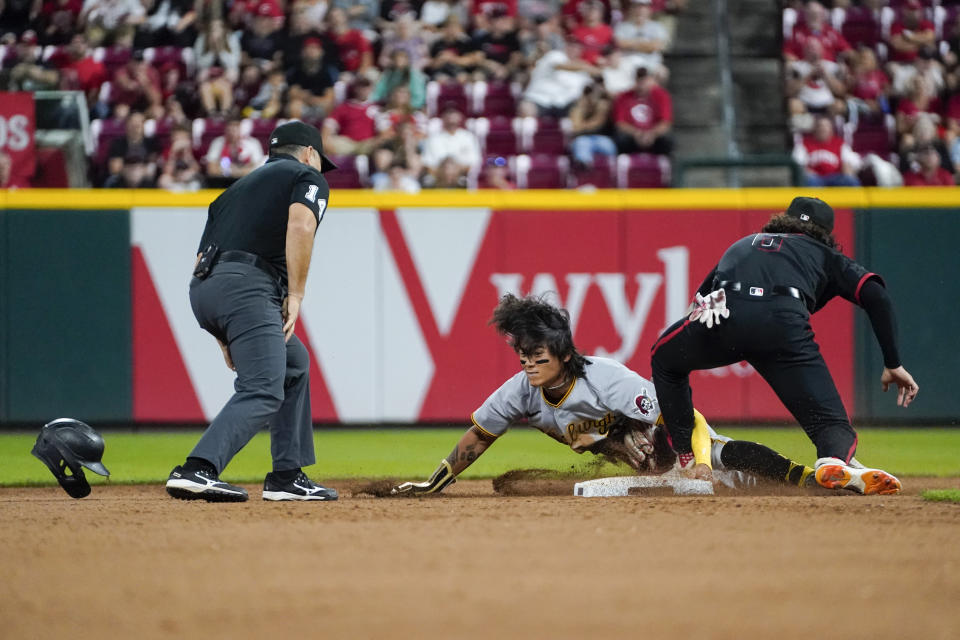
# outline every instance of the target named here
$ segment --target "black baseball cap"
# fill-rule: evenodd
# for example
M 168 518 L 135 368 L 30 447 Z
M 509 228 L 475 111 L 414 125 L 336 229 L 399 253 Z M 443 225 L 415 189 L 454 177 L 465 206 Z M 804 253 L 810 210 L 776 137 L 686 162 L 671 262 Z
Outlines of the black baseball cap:
M 833 232 L 834 220 L 834 212 L 831 206 L 825 202 L 817 198 L 809 197 L 795 197 L 786 210 L 786 215 L 804 221 L 811 221 L 829 232 Z
M 277 126 L 270 135 L 269 149 L 289 145 L 311 146 L 321 155 L 321 172 L 325 172 L 338 167 L 324 155 L 321 133 L 313 126 L 298 120 L 293 120 Z

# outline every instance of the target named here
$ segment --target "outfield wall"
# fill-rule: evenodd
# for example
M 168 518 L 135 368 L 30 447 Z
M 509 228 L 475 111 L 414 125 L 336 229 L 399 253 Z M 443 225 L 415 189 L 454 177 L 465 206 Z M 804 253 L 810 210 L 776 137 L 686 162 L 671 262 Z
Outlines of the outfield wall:
M 314 418 L 323 422 L 465 422 L 470 412 L 518 366 L 514 354 L 485 323 L 502 292 L 548 294 L 571 311 L 576 343 L 584 352 L 614 357 L 649 377 L 649 347 L 663 328 L 682 315 L 692 294 L 728 243 L 759 228 L 772 211 L 781 210 L 798 191 L 782 189 L 577 192 L 428 193 L 416 196 L 354 192 L 335 192 L 318 235 L 298 334 L 310 351 Z M 38 422 L 62 414 L 99 422 L 178 423 L 203 422 L 216 413 L 232 392 L 232 373 L 225 368 L 214 340 L 195 326 L 186 291 L 207 204 L 216 192 L 176 195 L 153 191 L 0 191 L 0 421 L 7 424 Z M 891 398 L 877 392 L 881 362 L 868 322 L 851 305 L 836 301 L 814 317 L 814 327 L 844 400 L 858 418 L 956 420 L 958 404 L 941 373 L 957 360 L 960 338 L 951 329 L 949 309 L 958 310 L 960 260 L 949 244 L 960 229 L 960 194 L 954 189 L 906 190 L 842 189 L 821 193 L 837 209 L 837 236 L 849 253 L 883 275 L 898 306 L 905 363 L 922 385 L 921 397 L 908 414 L 896 411 Z M 751 367 L 742 364 L 693 375 L 695 402 L 713 420 L 734 422 L 790 419 Z

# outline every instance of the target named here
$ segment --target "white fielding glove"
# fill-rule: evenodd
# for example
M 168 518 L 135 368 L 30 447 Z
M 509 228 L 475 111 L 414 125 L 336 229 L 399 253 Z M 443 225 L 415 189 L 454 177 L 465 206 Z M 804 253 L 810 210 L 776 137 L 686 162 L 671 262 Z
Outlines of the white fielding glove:
M 729 318 L 730 312 L 726 305 L 726 297 L 724 288 L 719 290 L 712 292 L 705 297 L 698 292 L 692 305 L 692 310 L 689 316 L 690 321 L 698 321 L 705 325 L 709 329 L 715 325 L 719 326 L 721 318 Z

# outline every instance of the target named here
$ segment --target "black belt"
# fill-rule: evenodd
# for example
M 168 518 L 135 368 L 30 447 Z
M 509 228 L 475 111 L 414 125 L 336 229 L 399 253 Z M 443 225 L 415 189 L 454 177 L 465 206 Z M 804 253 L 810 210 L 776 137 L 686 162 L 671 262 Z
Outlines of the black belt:
M 716 287 L 731 291 L 758 297 L 762 297 L 770 295 L 784 295 L 792 297 L 802 301 L 804 298 L 800 291 L 795 287 L 777 285 L 767 288 L 746 285 L 738 281 L 722 281 L 717 283 Z
M 222 251 L 214 263 L 214 265 L 226 262 L 235 262 L 248 264 L 256 267 L 268 274 L 276 281 L 282 284 L 282 280 L 280 275 L 272 265 L 260 256 L 245 251 L 237 250 Z

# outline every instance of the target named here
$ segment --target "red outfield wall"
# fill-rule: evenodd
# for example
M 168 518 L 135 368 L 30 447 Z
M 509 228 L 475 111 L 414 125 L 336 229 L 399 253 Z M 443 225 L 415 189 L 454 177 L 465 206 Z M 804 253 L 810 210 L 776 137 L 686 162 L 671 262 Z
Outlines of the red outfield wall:
M 365 208 L 329 210 L 320 228 L 299 333 L 312 352 L 313 417 L 322 422 L 419 421 L 464 421 L 488 394 L 519 369 L 516 356 L 486 323 L 501 293 L 549 293 L 572 313 L 575 341 L 583 353 L 612 356 L 649 378 L 649 349 L 663 329 L 682 315 L 693 293 L 730 243 L 760 228 L 772 210 L 495 210 L 473 207 L 452 210 L 411 207 L 392 210 Z M 230 394 L 230 380 L 213 340 L 196 327 L 186 303 L 188 265 L 206 214 L 203 209 L 132 209 L 133 274 L 133 410 L 135 421 L 207 421 Z M 693 374 L 694 402 L 714 421 L 790 419 L 761 378 L 746 364 Z M 853 306 L 837 300 L 814 318 L 814 329 L 847 407 L 853 408 Z M 852 212 L 838 208 L 836 235 L 850 254 L 854 245 Z

